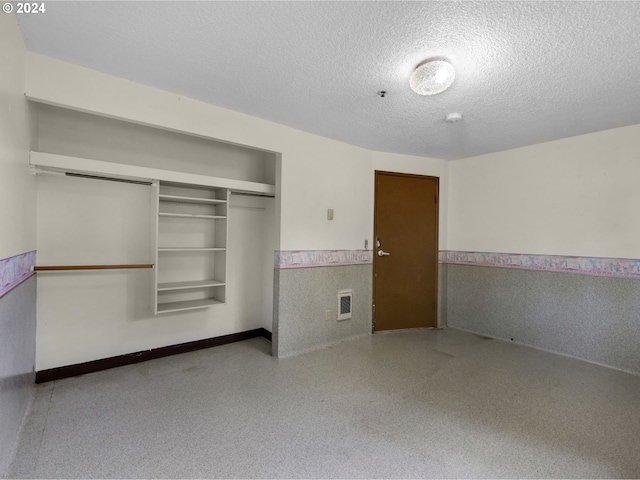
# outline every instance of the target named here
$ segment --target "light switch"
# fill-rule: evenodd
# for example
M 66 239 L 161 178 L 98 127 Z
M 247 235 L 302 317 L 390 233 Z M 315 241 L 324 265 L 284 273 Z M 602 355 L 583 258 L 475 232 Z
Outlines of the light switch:
M 327 212 L 327 220 L 333 220 L 333 217 L 334 213 L 333 209 L 328 209 Z

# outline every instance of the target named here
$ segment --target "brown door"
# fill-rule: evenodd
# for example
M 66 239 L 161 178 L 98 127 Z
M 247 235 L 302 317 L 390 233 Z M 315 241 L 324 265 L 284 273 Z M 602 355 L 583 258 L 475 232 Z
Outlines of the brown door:
M 375 171 L 374 263 L 373 307 L 374 311 L 374 331 L 433 327 L 437 326 L 438 184 L 438 178 L 432 177 Z

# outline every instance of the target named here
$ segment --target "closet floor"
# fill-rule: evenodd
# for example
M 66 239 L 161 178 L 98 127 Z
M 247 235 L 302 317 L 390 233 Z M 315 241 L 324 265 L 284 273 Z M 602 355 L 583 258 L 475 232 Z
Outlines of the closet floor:
M 260 338 L 40 385 L 25 422 L 10 475 L 25 478 L 418 478 L 522 478 L 581 478 L 640 477 L 640 377 L 576 360 L 451 329 L 373 335 L 287 359 L 271 358 L 269 342 Z

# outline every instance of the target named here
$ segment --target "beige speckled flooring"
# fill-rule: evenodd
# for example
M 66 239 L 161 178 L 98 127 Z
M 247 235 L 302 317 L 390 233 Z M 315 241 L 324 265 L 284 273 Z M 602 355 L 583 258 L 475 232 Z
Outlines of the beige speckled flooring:
M 270 345 L 262 338 L 59 381 L 38 386 L 34 405 L 26 421 L 11 472 L 13 476 L 32 478 L 221 478 L 237 477 L 246 478 L 376 478 L 481 478 L 585 478 L 640 477 L 640 378 L 580 361 L 451 329 L 373 335 L 280 361 L 269 355 Z

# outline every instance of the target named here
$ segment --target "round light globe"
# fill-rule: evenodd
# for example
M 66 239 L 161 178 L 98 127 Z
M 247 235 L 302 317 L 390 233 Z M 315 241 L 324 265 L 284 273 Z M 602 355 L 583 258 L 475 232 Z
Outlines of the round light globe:
M 455 78 L 455 71 L 453 66 L 445 60 L 433 60 L 425 63 L 417 67 L 411 75 L 410 80 L 410 85 L 413 91 L 420 95 L 434 95 L 442 92 L 451 86 Z

